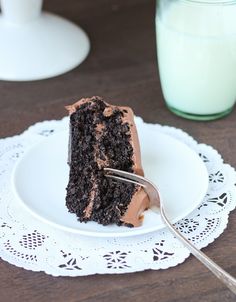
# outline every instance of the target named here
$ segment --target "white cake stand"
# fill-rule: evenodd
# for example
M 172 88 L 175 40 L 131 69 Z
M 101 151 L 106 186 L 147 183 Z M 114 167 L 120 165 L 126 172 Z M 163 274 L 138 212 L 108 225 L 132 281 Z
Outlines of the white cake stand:
M 42 0 L 0 0 L 2 13 L 0 16 L 0 37 L 1 41 L 0 50 L 0 79 L 5 80 L 18 81 L 39 80 L 59 75 L 68 71 L 79 65 L 86 57 L 89 51 L 90 47 L 89 39 L 82 29 L 69 21 L 55 15 L 41 12 L 42 6 Z

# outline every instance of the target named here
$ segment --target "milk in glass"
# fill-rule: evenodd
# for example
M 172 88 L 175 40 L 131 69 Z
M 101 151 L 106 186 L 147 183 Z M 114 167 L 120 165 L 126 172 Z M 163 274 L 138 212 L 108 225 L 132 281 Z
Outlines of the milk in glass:
M 236 99 L 236 5 L 215 5 L 205 3 L 201 4 L 192 3 L 191 1 L 170 1 L 156 16 L 158 61 L 162 88 L 165 99 L 169 107 L 186 113 L 200 115 L 213 115 L 223 112 L 232 108 Z

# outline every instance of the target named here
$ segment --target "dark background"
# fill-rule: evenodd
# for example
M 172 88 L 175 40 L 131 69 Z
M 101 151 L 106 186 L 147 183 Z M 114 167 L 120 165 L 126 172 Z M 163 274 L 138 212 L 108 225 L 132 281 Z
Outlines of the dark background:
M 196 122 L 185 120 L 175 116 L 166 109 L 164 103 L 157 71 L 155 37 L 155 1 L 151 0 L 95 0 L 49 0 L 44 3 L 45 10 L 59 14 L 81 25 L 87 32 L 91 40 L 91 51 L 86 61 L 80 66 L 67 74 L 47 80 L 21 83 L 7 82 L 0 82 L 0 137 L 6 137 L 20 133 L 33 123 L 44 120 L 59 119 L 66 114 L 64 106 L 84 96 L 100 95 L 111 103 L 131 106 L 134 110 L 136 115 L 140 116 L 147 122 L 153 122 L 182 128 L 200 142 L 211 145 L 219 151 L 227 163 L 236 166 L 235 148 L 236 144 L 236 112 L 221 120 L 210 122 Z M 35 273 L 18 268 L 0 260 L 0 302 L 27 301 L 33 302 L 54 301 L 81 301 L 85 302 L 132 301 L 184 302 L 217 301 L 231 302 L 235 301 L 235 296 L 192 256 L 182 264 L 169 270 L 150 271 L 121 275 L 98 275 L 74 278 L 52 277 L 42 273 Z M 236 253 L 236 212 L 230 215 L 228 228 L 214 243 L 204 249 L 205 253 L 236 277 L 235 257 Z

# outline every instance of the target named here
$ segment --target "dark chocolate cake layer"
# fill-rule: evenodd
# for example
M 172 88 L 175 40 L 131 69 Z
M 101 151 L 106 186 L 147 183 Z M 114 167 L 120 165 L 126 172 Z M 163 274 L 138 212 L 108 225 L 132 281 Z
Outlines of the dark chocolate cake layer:
M 131 129 L 134 125 L 128 121 L 129 108 L 112 106 L 107 104 L 100 97 L 94 97 L 90 99 L 83 99 L 71 106 L 66 107 L 70 112 L 70 137 L 69 156 L 70 174 L 67 189 L 66 204 L 70 212 L 75 213 L 80 221 L 87 221 L 92 220 L 104 225 L 115 223 L 118 225 L 125 224 L 131 226 L 137 224 L 135 220 L 122 218 L 130 216 L 129 209 L 131 202 L 135 196 L 140 195 L 140 188 L 133 185 L 114 181 L 104 176 L 103 167 L 109 167 L 130 172 L 136 172 L 137 168 L 135 155 Z M 134 214 L 140 216 L 144 209 L 148 207 L 147 200 L 142 193 L 142 201 L 137 203 L 138 207 L 136 210 L 133 203 L 132 209 L 139 212 Z

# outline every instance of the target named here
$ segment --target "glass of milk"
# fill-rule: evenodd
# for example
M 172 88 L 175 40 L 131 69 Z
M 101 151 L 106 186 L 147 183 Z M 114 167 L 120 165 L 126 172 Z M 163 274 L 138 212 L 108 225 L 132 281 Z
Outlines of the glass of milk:
M 186 118 L 198 120 L 210 120 L 222 117 L 231 112 L 236 100 L 236 1 L 218 0 L 207 1 L 203 0 L 194 1 L 188 0 L 157 0 L 156 27 L 157 47 L 159 70 L 163 94 L 167 105 L 170 110 L 176 114 Z

